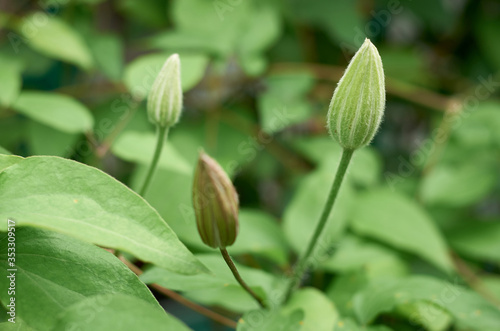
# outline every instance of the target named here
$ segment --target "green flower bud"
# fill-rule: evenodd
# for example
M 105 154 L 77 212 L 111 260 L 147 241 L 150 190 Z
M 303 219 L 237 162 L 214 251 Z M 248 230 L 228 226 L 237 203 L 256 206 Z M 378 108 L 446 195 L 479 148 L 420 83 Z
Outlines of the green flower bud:
M 147 107 L 149 120 L 154 124 L 163 127 L 171 127 L 178 122 L 182 108 L 182 92 L 180 72 L 180 60 L 178 54 L 173 54 L 167 59 L 155 81 L 149 94 L 147 102 Z
M 382 62 L 376 47 L 367 38 L 363 44 L 351 60 L 333 95 L 329 108 L 327 119 L 328 126 L 330 134 L 336 139 L 343 148 L 352 150 L 368 145 L 375 135 L 378 129 L 383 116 L 385 105 L 385 86 Z
M 193 186 L 193 201 L 198 231 L 202 240 L 205 244 L 214 248 L 224 248 L 233 244 L 236 238 L 238 231 L 238 197 L 235 189 L 230 179 L 218 163 L 203 152 L 200 154 L 197 166 L 195 170 Z

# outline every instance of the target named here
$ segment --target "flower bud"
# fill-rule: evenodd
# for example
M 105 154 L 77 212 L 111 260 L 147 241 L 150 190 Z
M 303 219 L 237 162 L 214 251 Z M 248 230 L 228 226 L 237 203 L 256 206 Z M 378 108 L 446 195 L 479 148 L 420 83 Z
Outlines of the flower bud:
M 365 41 L 350 62 L 333 95 L 329 108 L 327 119 L 328 126 L 330 134 L 336 139 L 343 148 L 352 150 L 368 145 L 375 135 L 382 119 L 385 106 L 385 86 L 382 62 L 376 47 L 371 43 L 369 39 L 365 39 Z
M 173 54 L 167 59 L 155 81 L 149 94 L 147 102 L 148 117 L 152 123 L 160 126 L 169 128 L 178 122 L 182 108 L 182 92 L 180 72 L 180 60 L 178 54 Z
M 233 244 L 236 238 L 238 231 L 238 197 L 235 189 L 230 179 L 218 163 L 203 152 L 200 154 L 197 166 L 195 170 L 193 188 L 193 201 L 198 231 L 204 243 L 214 248 L 224 248 Z

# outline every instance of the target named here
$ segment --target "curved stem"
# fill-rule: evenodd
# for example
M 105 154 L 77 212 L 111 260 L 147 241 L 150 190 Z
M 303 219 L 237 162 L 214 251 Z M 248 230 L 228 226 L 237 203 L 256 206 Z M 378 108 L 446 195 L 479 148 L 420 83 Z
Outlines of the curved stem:
M 166 136 L 168 132 L 168 127 L 162 127 L 158 126 L 157 131 L 157 142 L 156 147 L 151 164 L 150 165 L 148 172 L 142 187 L 139 193 L 143 197 L 146 192 L 156 169 L 158 161 L 162 151 L 163 145 L 166 139 Z
M 263 300 L 247 285 L 241 277 L 229 254 L 225 248 L 220 248 L 220 250 L 224 259 L 229 267 L 235 278 L 242 287 L 255 299 L 262 308 L 267 308 L 267 307 Z
M 286 290 L 285 295 L 286 300 L 289 298 L 293 290 L 298 286 L 309 266 L 309 261 L 310 257 L 313 252 L 319 237 L 323 230 L 327 221 L 334 204 L 347 169 L 353 154 L 355 150 L 344 149 L 341 158 L 327 201 L 325 205 L 319 221 L 304 253 L 298 261 L 291 279 Z

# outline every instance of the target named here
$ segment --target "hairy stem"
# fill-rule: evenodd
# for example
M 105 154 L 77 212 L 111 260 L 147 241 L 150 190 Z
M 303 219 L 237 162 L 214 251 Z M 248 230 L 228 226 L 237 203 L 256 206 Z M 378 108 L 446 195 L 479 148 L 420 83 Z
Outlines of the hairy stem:
M 164 142 L 165 142 L 168 131 L 168 127 L 163 127 L 157 126 L 157 142 L 156 147 L 151 164 L 150 165 L 148 172 L 142 187 L 139 193 L 143 198 L 146 193 L 152 178 L 156 169 L 159 158 L 161 154 Z
M 229 254 L 225 248 L 221 248 L 220 250 L 224 259 L 229 267 L 235 278 L 242 287 L 255 299 L 262 308 L 267 308 L 267 307 L 263 300 L 247 285 L 241 277 Z
M 286 300 L 290 297 L 291 293 L 298 287 L 303 277 L 309 266 L 309 260 L 313 252 L 319 238 L 324 228 L 334 204 L 354 151 L 352 150 L 344 149 L 341 158 L 328 198 L 323 210 L 319 221 L 312 236 L 304 253 L 297 263 L 292 276 L 285 293 Z

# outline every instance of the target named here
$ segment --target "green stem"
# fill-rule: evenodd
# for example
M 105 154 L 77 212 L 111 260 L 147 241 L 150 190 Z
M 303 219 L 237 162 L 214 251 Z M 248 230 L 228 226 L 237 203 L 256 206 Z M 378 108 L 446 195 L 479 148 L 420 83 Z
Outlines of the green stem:
M 162 127 L 158 126 L 157 131 L 157 142 L 156 147 L 151 164 L 150 165 L 146 178 L 141 189 L 138 193 L 142 196 L 144 196 L 147 190 L 156 169 L 159 158 L 161 154 L 164 142 L 165 142 L 168 131 L 168 127 Z
M 235 278 L 242 287 L 256 300 L 261 307 L 265 309 L 267 307 L 263 300 L 247 285 L 241 277 L 229 254 L 225 248 L 220 248 L 220 250 L 225 261 L 229 267 Z
M 291 294 L 298 286 L 309 266 L 309 261 L 310 257 L 313 252 L 319 237 L 323 230 L 333 207 L 347 169 L 353 154 L 355 150 L 344 149 L 341 158 L 334 181 L 329 194 L 328 199 L 325 205 L 319 221 L 317 225 L 314 233 L 310 240 L 306 250 L 297 263 L 293 274 L 286 291 L 286 301 L 290 296 Z

